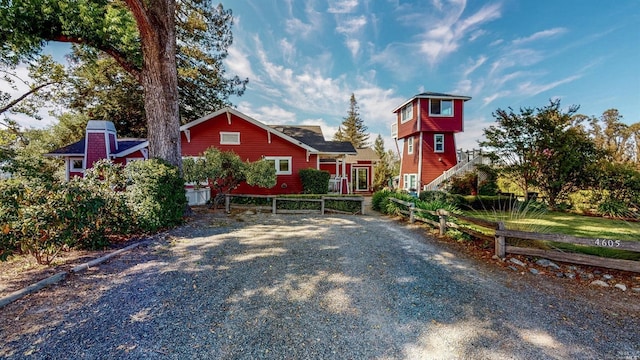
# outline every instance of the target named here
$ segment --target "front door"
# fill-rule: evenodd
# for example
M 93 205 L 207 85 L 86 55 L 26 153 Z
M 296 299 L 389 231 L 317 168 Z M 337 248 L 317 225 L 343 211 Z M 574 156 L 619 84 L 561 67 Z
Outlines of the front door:
M 365 167 L 354 167 L 352 171 L 352 178 L 354 191 L 369 191 L 369 169 Z

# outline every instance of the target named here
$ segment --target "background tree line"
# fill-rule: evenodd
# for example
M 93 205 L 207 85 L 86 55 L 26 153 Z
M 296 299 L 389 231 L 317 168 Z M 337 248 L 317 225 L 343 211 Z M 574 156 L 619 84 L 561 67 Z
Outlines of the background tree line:
M 577 114 L 578 106 L 571 106 L 566 110 L 561 109 L 560 100 L 551 100 L 548 106 L 537 108 L 522 108 L 517 112 L 510 108 L 506 110 L 498 109 L 493 114 L 497 124 L 484 129 L 485 140 L 479 144 L 490 151 L 499 173 L 515 182 L 525 196 L 532 191 L 540 191 L 552 209 L 567 201 L 569 195 L 579 190 L 592 190 L 591 195 L 606 212 L 628 212 L 630 207 L 636 208 L 640 197 L 640 123 L 628 125 L 622 122 L 622 117 L 616 109 L 606 110 L 599 118 Z

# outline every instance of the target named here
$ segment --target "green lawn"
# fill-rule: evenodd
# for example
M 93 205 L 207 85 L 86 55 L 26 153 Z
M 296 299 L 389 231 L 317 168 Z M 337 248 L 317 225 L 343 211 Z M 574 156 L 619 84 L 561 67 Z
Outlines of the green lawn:
M 591 217 L 559 212 L 546 212 L 534 211 L 518 213 L 514 212 L 484 211 L 467 211 L 464 215 L 494 221 L 501 221 L 505 223 L 507 229 L 546 233 L 555 233 L 587 238 L 614 239 L 636 241 L 640 241 L 640 222 L 632 222 L 621 220 L 615 220 L 596 217 Z M 559 249 L 615 258 L 624 258 L 632 260 L 640 260 L 640 253 L 604 248 L 556 243 L 545 246 Z
M 507 228 L 517 230 L 539 232 L 556 233 L 589 238 L 603 238 L 640 241 L 640 222 L 630 222 L 622 220 L 615 220 L 596 217 L 591 217 L 574 214 L 558 212 L 539 212 L 519 213 L 488 211 L 471 211 L 465 213 L 465 215 L 494 221 L 501 221 L 505 222 Z

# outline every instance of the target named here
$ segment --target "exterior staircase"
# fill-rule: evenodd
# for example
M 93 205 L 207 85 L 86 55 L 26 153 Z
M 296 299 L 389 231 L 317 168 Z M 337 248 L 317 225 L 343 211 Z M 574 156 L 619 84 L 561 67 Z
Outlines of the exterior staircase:
M 470 151 L 465 151 L 459 150 L 457 153 L 458 163 L 453 167 L 443 172 L 444 173 L 429 183 L 423 186 L 423 191 L 431 191 L 438 190 L 442 183 L 453 177 L 462 175 L 466 173 L 474 170 L 477 165 L 482 164 L 489 164 L 490 162 L 489 158 L 484 156 L 480 150 L 474 149 Z

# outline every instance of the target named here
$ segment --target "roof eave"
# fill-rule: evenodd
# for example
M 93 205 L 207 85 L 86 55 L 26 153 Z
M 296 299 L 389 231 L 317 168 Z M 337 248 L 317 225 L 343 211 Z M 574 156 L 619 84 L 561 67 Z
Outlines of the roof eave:
M 393 110 L 392 113 L 395 113 L 411 102 L 416 99 L 448 99 L 455 100 L 457 99 L 465 101 L 465 102 L 472 99 L 472 98 L 467 96 L 451 95 L 447 96 L 439 95 L 423 95 L 419 94 L 414 96 Z
M 313 147 L 287 135 L 249 116 L 229 107 L 226 107 L 215 112 L 211 113 L 191 122 L 181 126 L 180 129 L 181 132 L 189 129 L 192 127 L 228 112 L 249 122 L 267 131 L 288 141 L 293 144 L 301 147 L 311 153 L 320 153 L 320 151 Z

